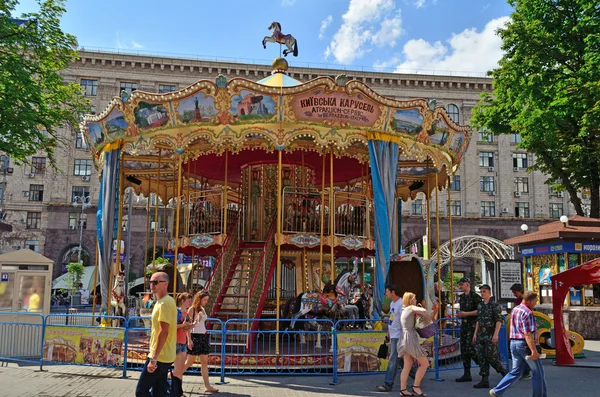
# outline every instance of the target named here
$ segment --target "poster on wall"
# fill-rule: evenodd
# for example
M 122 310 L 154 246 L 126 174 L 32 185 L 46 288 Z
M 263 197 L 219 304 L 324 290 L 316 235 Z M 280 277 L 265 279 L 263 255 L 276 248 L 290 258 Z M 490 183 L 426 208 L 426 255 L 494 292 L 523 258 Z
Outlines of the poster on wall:
M 122 364 L 124 336 L 124 330 L 120 329 L 97 327 L 89 328 L 79 327 L 47 326 L 45 332 L 43 354 L 45 361 L 59 362 L 64 363 L 87 364 L 105 366 L 118 366 Z
M 510 288 L 514 283 L 523 284 L 522 275 L 522 266 L 521 262 L 513 260 L 496 260 L 496 269 L 498 290 L 496 291 L 498 300 L 512 300 L 514 297 Z

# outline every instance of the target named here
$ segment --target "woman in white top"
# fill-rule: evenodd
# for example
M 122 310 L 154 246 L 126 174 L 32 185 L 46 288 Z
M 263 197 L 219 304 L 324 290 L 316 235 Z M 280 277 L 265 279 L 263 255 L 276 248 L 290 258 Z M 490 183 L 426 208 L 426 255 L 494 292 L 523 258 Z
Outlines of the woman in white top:
M 201 368 L 201 372 L 205 386 L 205 392 L 218 392 L 218 389 L 211 386 L 209 382 L 208 363 L 208 356 L 210 352 L 209 336 L 207 332 L 205 324 L 208 317 L 204 308 L 208 302 L 209 296 L 208 292 L 201 291 L 195 294 L 191 309 L 187 312 L 192 321 L 193 327 L 188 338 L 188 355 L 186 363 L 186 370 L 194 364 L 196 356 L 200 356 Z

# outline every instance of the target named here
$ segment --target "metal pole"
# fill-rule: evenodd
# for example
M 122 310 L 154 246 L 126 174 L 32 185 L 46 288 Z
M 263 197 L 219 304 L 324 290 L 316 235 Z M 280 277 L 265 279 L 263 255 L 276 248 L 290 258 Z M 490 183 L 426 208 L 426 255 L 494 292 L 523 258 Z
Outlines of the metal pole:
M 84 212 L 85 209 L 84 196 L 80 197 L 82 209 L 81 207 L 81 212 L 79 217 L 78 224 L 80 231 L 80 236 L 78 255 L 78 263 L 81 264 L 82 241 L 83 228 L 83 224 L 82 219 Z
M 333 168 L 334 164 L 334 160 L 333 145 L 330 151 L 330 231 L 330 236 L 331 266 L 331 270 L 330 281 L 332 284 L 335 279 L 335 259 L 334 254 L 335 238 L 335 234 L 334 230 L 335 226 L 335 210 L 334 183 L 333 178 L 334 172 Z
M 439 317 L 439 312 L 441 309 L 441 294 L 442 290 L 441 277 L 441 263 L 440 240 L 440 232 L 439 209 L 439 203 L 438 174 L 436 171 L 435 178 L 435 187 L 436 209 L 436 241 L 438 276 L 438 319 Z
M 178 254 L 180 242 L 179 237 L 180 215 L 182 187 L 182 160 L 180 156 L 178 163 L 178 184 L 177 191 L 176 214 L 175 237 L 174 259 L 173 260 L 174 265 L 173 280 L 173 296 L 175 299 L 177 292 L 177 281 Z
M 158 212 L 158 200 L 159 198 L 158 193 L 160 188 L 161 166 L 162 149 L 159 149 L 158 163 L 157 176 L 156 188 L 155 197 L 156 202 L 155 205 L 154 226 L 153 241 L 153 250 L 152 257 L 153 271 L 155 271 L 156 265 L 155 267 L 156 253 L 157 233 L 159 225 Z M 166 200 L 166 193 L 165 195 L 164 200 Z M 164 191 L 166 192 L 166 187 Z
M 454 283 L 453 260 L 453 252 L 452 229 L 452 218 L 451 195 L 451 188 L 450 190 L 451 182 L 451 177 L 448 177 L 448 186 L 447 190 L 448 196 L 448 207 L 449 211 L 448 215 L 449 233 L 449 249 L 450 283 L 450 290 L 451 318 L 454 318 Z
M 132 217 L 133 195 L 133 188 L 130 188 L 129 192 L 128 209 L 127 237 L 126 250 L 125 278 L 125 295 L 128 299 L 129 295 L 129 275 L 131 263 L 131 235 Z M 129 302 L 127 302 L 127 307 L 129 307 Z
M 320 240 L 319 263 L 319 286 L 313 286 L 313 288 L 317 288 L 321 291 L 322 290 L 323 268 L 323 257 L 324 235 L 324 220 L 325 204 L 324 200 L 325 184 L 325 153 L 322 156 L 322 183 L 321 187 L 320 222 Z
M 278 172 L 277 195 L 277 224 L 276 228 L 277 257 L 276 280 L 276 307 L 280 308 L 281 290 L 281 234 L 282 212 L 281 204 L 282 186 L 282 149 L 278 151 Z M 279 355 L 279 339 L 280 321 L 279 323 L 280 315 L 280 310 L 276 310 L 276 355 Z
M 431 245 L 432 247 L 430 235 L 431 234 L 430 229 L 430 198 L 431 198 L 429 170 L 429 158 L 427 158 L 426 163 L 427 186 L 426 199 L 426 225 L 427 247 L 427 255 L 426 259 L 429 259 L 431 256 Z

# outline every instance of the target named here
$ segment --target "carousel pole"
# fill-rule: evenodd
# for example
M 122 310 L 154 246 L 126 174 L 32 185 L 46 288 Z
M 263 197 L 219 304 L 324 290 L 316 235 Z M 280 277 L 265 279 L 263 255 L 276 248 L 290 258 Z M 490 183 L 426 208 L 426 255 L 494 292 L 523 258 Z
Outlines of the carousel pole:
M 331 266 L 330 283 L 335 279 L 335 260 L 334 256 L 335 236 L 334 230 L 335 224 L 335 204 L 334 189 L 333 178 L 334 172 L 333 168 L 334 164 L 334 158 L 333 145 L 330 151 L 330 230 L 331 230 L 330 234 L 331 240 L 330 239 L 331 262 Z
M 149 227 L 150 229 L 150 193 L 149 192 L 149 196 L 147 200 L 146 210 L 146 227 L 145 250 L 143 270 L 144 274 L 144 278 L 145 280 L 146 266 L 148 265 L 147 260 L 148 262 L 148 249 L 150 232 Z M 150 189 L 151 179 L 149 179 L 149 191 Z M 144 279 L 144 288 L 146 288 L 146 283 Z
M 163 222 L 165 226 L 165 230 L 162 234 L 162 256 L 164 259 L 165 249 L 166 245 L 167 247 L 167 234 L 168 230 L 167 213 L 168 200 L 165 198 L 166 202 L 163 202 Z M 165 197 L 168 197 L 168 188 L 169 187 L 165 186 Z M 160 226 L 160 224 L 157 219 L 157 222 Z
M 431 235 L 430 226 L 431 222 L 430 215 L 430 190 L 429 167 L 429 158 L 427 158 L 426 163 L 427 186 L 426 199 L 426 226 L 427 248 L 427 259 L 431 258 Z
M 185 231 L 184 235 L 189 235 L 190 215 L 191 215 L 190 208 L 191 208 L 190 203 L 190 168 L 188 163 L 188 168 L 186 172 L 187 176 L 186 183 L 186 210 L 184 215 L 185 221 L 185 226 L 184 231 Z
M 451 195 L 450 188 L 451 184 L 450 175 L 448 178 L 447 196 L 448 194 L 448 213 L 449 235 L 449 249 L 450 283 L 450 290 L 451 318 L 454 318 L 454 289 L 453 254 L 452 229 L 452 218 Z
M 438 319 L 439 317 L 439 312 L 441 309 L 441 294 L 442 290 L 441 285 L 441 263 L 440 240 L 440 232 L 439 209 L 439 198 L 438 191 L 439 193 L 438 184 L 439 180 L 438 179 L 438 173 L 436 171 L 435 177 L 435 181 L 436 183 L 435 187 L 436 209 L 436 237 L 437 255 L 438 289 Z
M 282 182 L 282 148 L 278 152 L 277 198 L 277 227 L 276 233 L 277 245 L 277 257 L 276 280 L 276 307 L 280 308 L 281 290 L 281 229 L 282 213 L 281 204 Z M 276 309 L 276 355 L 279 355 L 279 347 L 280 311 Z
M 303 247 L 301 261 L 301 266 L 302 276 L 304 280 L 304 286 L 305 284 L 304 290 L 307 291 L 308 289 L 308 273 L 306 270 L 306 265 L 305 261 L 306 255 L 306 247 Z M 305 177 L 305 173 L 304 150 L 301 153 L 301 170 L 300 177 L 302 185 L 303 194 L 308 198 L 308 193 L 306 189 L 306 185 L 305 183 L 306 179 Z M 305 219 L 304 222 L 308 222 Z
M 93 319 L 95 312 L 96 305 L 97 291 L 97 280 L 98 276 L 99 258 L 99 249 L 97 241 L 95 245 L 96 246 L 95 253 L 96 253 L 95 260 L 94 281 L 93 283 L 94 289 L 92 308 L 92 324 L 90 325 L 93 325 Z
M 321 188 L 320 223 L 320 245 L 319 268 L 319 284 L 318 289 L 322 291 L 323 267 L 323 259 L 324 237 L 324 216 L 325 208 L 324 204 L 325 182 L 325 153 L 322 156 L 322 184 Z
M 158 192 L 160 187 L 161 167 L 161 163 L 162 151 L 163 150 L 159 149 L 158 164 L 157 177 L 155 197 L 155 202 L 156 200 L 155 206 L 154 225 L 153 242 L 152 265 L 153 272 L 156 271 L 155 261 L 156 259 L 156 247 L 157 239 L 158 223 L 159 225 L 158 218 Z
M 225 149 L 225 167 L 224 186 L 224 190 L 223 207 L 224 215 L 223 220 L 224 224 L 223 226 L 225 234 L 227 234 L 227 217 L 228 213 L 227 209 L 228 201 L 228 149 Z
M 176 213 L 175 236 L 175 243 L 173 265 L 173 296 L 175 299 L 177 292 L 177 284 L 178 274 L 177 270 L 178 264 L 178 254 L 180 242 L 179 241 L 180 212 L 181 205 L 182 183 L 182 160 L 181 155 L 178 161 L 178 177 L 177 192 Z

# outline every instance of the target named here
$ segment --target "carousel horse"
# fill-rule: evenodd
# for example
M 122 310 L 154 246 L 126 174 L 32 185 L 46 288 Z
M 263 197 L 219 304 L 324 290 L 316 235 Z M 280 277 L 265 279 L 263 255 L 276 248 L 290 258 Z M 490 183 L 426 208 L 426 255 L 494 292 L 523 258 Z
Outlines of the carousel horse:
M 140 316 L 143 317 L 142 321 L 143 321 L 145 328 L 151 329 L 151 319 L 149 318 L 152 314 L 153 309 L 155 302 L 151 293 L 147 293 L 149 294 L 145 294 L 142 300 L 142 304 L 139 311 Z
M 124 272 L 119 272 L 115 279 L 115 282 L 112 290 L 111 297 L 111 305 L 113 312 L 114 316 L 126 316 L 127 308 L 125 302 L 125 276 Z
M 298 47 L 296 39 L 292 35 L 288 34 L 285 35 L 281 33 L 281 24 L 277 22 L 273 22 L 268 28 L 269 30 L 273 30 L 272 36 L 265 36 L 262 42 L 264 48 L 266 49 L 266 42 L 270 42 L 282 44 L 288 48 L 283 50 L 283 55 L 286 56 L 291 52 L 294 56 L 298 56 Z

